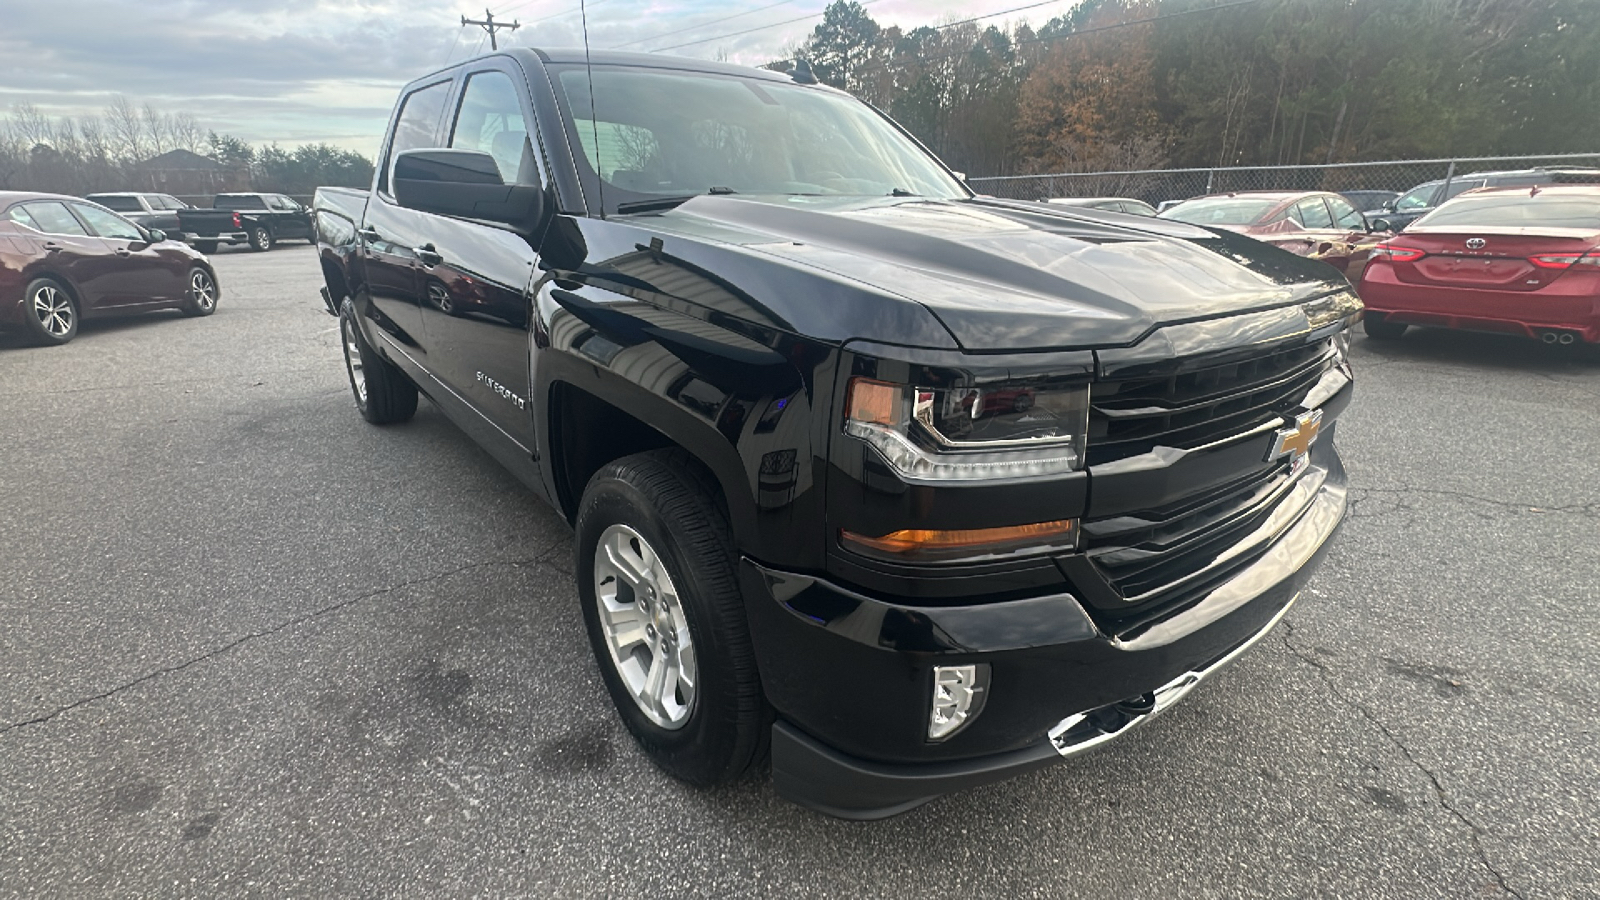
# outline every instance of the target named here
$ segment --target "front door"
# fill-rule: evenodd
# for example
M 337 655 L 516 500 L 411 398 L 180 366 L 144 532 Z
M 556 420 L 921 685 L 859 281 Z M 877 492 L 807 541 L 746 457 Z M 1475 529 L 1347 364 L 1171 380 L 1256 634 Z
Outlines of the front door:
M 108 307 L 170 302 L 181 298 L 186 286 L 187 269 L 181 263 L 162 257 L 136 226 L 120 217 L 88 204 L 72 203 L 72 209 L 94 234 L 102 240 L 111 254 L 110 265 L 105 273 L 106 284 L 101 290 L 105 297 L 103 306 Z
M 530 389 L 530 287 L 539 260 L 526 238 L 500 228 L 429 214 L 426 243 L 419 248 L 419 272 L 422 279 L 424 328 L 439 379 L 530 454 L 534 445 L 534 402 Z M 495 158 L 506 183 L 541 184 L 541 175 L 530 144 L 532 115 L 524 100 L 525 80 L 518 69 L 488 61 L 483 69 L 469 74 L 450 128 L 448 147 L 486 152 Z

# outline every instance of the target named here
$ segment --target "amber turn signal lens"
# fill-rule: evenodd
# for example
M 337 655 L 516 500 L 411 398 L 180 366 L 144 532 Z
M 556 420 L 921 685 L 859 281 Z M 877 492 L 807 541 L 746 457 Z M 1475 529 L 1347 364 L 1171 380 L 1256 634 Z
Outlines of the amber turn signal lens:
M 1017 549 L 1045 545 L 1071 545 L 1076 535 L 1077 520 L 1067 519 L 1026 525 L 964 530 L 938 530 L 912 529 L 895 531 L 880 537 L 870 537 L 841 529 L 841 538 L 848 545 L 877 557 L 905 559 L 945 559 L 1004 552 Z
M 849 419 L 861 422 L 890 426 L 897 424 L 902 417 L 899 407 L 906 391 L 902 387 L 858 377 L 851 379 L 847 404 Z

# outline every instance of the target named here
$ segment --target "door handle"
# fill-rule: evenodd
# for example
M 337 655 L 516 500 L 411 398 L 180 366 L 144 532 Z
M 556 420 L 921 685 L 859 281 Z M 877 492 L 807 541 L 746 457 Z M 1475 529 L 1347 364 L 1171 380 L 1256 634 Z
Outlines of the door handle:
M 61 244 L 54 242 L 46 242 L 43 246 L 46 251 L 51 253 L 60 252 L 63 248 Z
M 131 255 L 131 251 L 126 248 L 119 248 L 114 251 L 118 256 L 127 257 Z
M 438 253 L 433 243 L 428 243 L 412 249 L 424 266 L 431 267 L 438 265 L 443 261 L 443 257 Z
M 373 227 L 369 226 L 358 231 L 357 234 L 366 241 L 371 242 L 375 242 L 381 240 L 379 233 Z

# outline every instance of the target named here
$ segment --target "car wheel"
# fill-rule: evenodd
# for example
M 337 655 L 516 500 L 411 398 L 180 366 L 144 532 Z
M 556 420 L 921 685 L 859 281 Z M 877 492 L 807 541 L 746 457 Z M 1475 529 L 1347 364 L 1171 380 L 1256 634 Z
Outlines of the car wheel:
M 43 345 L 56 345 L 63 344 L 73 339 L 77 333 L 79 324 L 79 311 L 76 299 L 61 284 L 50 278 L 41 278 L 33 281 L 28 285 L 24 294 L 24 319 L 29 332 L 35 343 Z
M 260 225 L 252 227 L 248 235 L 248 243 L 251 248 L 259 252 L 269 251 L 274 245 L 275 241 L 269 229 Z
M 218 248 L 218 242 L 213 240 L 197 241 L 193 243 L 193 247 L 202 254 L 212 254 L 216 252 Z
M 196 317 L 209 316 L 215 312 L 217 302 L 220 297 L 220 290 L 211 272 L 203 267 L 194 265 L 189 272 L 186 290 L 186 299 L 181 308 L 185 314 Z
M 1366 335 L 1370 338 L 1381 340 L 1392 340 L 1400 338 L 1408 328 L 1406 324 L 1387 321 L 1382 315 L 1369 312 L 1363 316 L 1363 328 Z
M 407 421 L 414 415 L 418 402 L 418 389 L 399 369 L 376 353 L 361 334 L 352 303 L 347 298 L 341 305 L 340 330 L 346 367 L 357 408 L 365 420 L 373 424 L 382 425 Z
M 766 758 L 772 714 L 762 692 L 737 580 L 736 550 L 713 483 L 683 451 L 637 453 L 606 465 L 590 481 L 581 500 L 576 523 L 575 553 L 580 601 L 590 639 L 604 682 L 625 725 L 648 756 L 667 773 L 692 784 L 706 786 L 732 781 Z

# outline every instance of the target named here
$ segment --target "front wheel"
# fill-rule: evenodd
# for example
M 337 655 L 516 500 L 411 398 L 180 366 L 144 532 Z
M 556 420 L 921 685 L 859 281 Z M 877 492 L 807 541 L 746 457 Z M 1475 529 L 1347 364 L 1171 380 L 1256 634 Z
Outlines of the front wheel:
M 580 600 L 590 640 L 604 681 L 623 722 L 649 757 L 668 773 L 691 784 L 706 786 L 732 781 L 764 759 L 768 745 L 771 715 L 762 691 L 736 576 L 736 554 L 729 526 L 718 503 L 715 485 L 682 450 L 641 453 L 607 464 L 590 481 L 579 504 L 575 545 Z
M 340 328 L 345 362 L 356 405 L 363 418 L 373 424 L 382 425 L 408 421 L 415 413 L 418 402 L 418 391 L 414 384 L 390 362 L 381 358 L 362 335 L 357 323 L 355 308 L 347 298 L 340 306 Z
M 258 226 L 253 227 L 248 233 L 249 245 L 254 251 L 264 252 L 273 248 L 275 242 L 270 230 L 263 226 Z
M 212 274 L 205 267 L 195 266 L 189 272 L 186 290 L 186 298 L 181 308 L 186 315 L 197 317 L 208 316 L 215 312 L 217 302 L 220 296 L 220 291 Z

